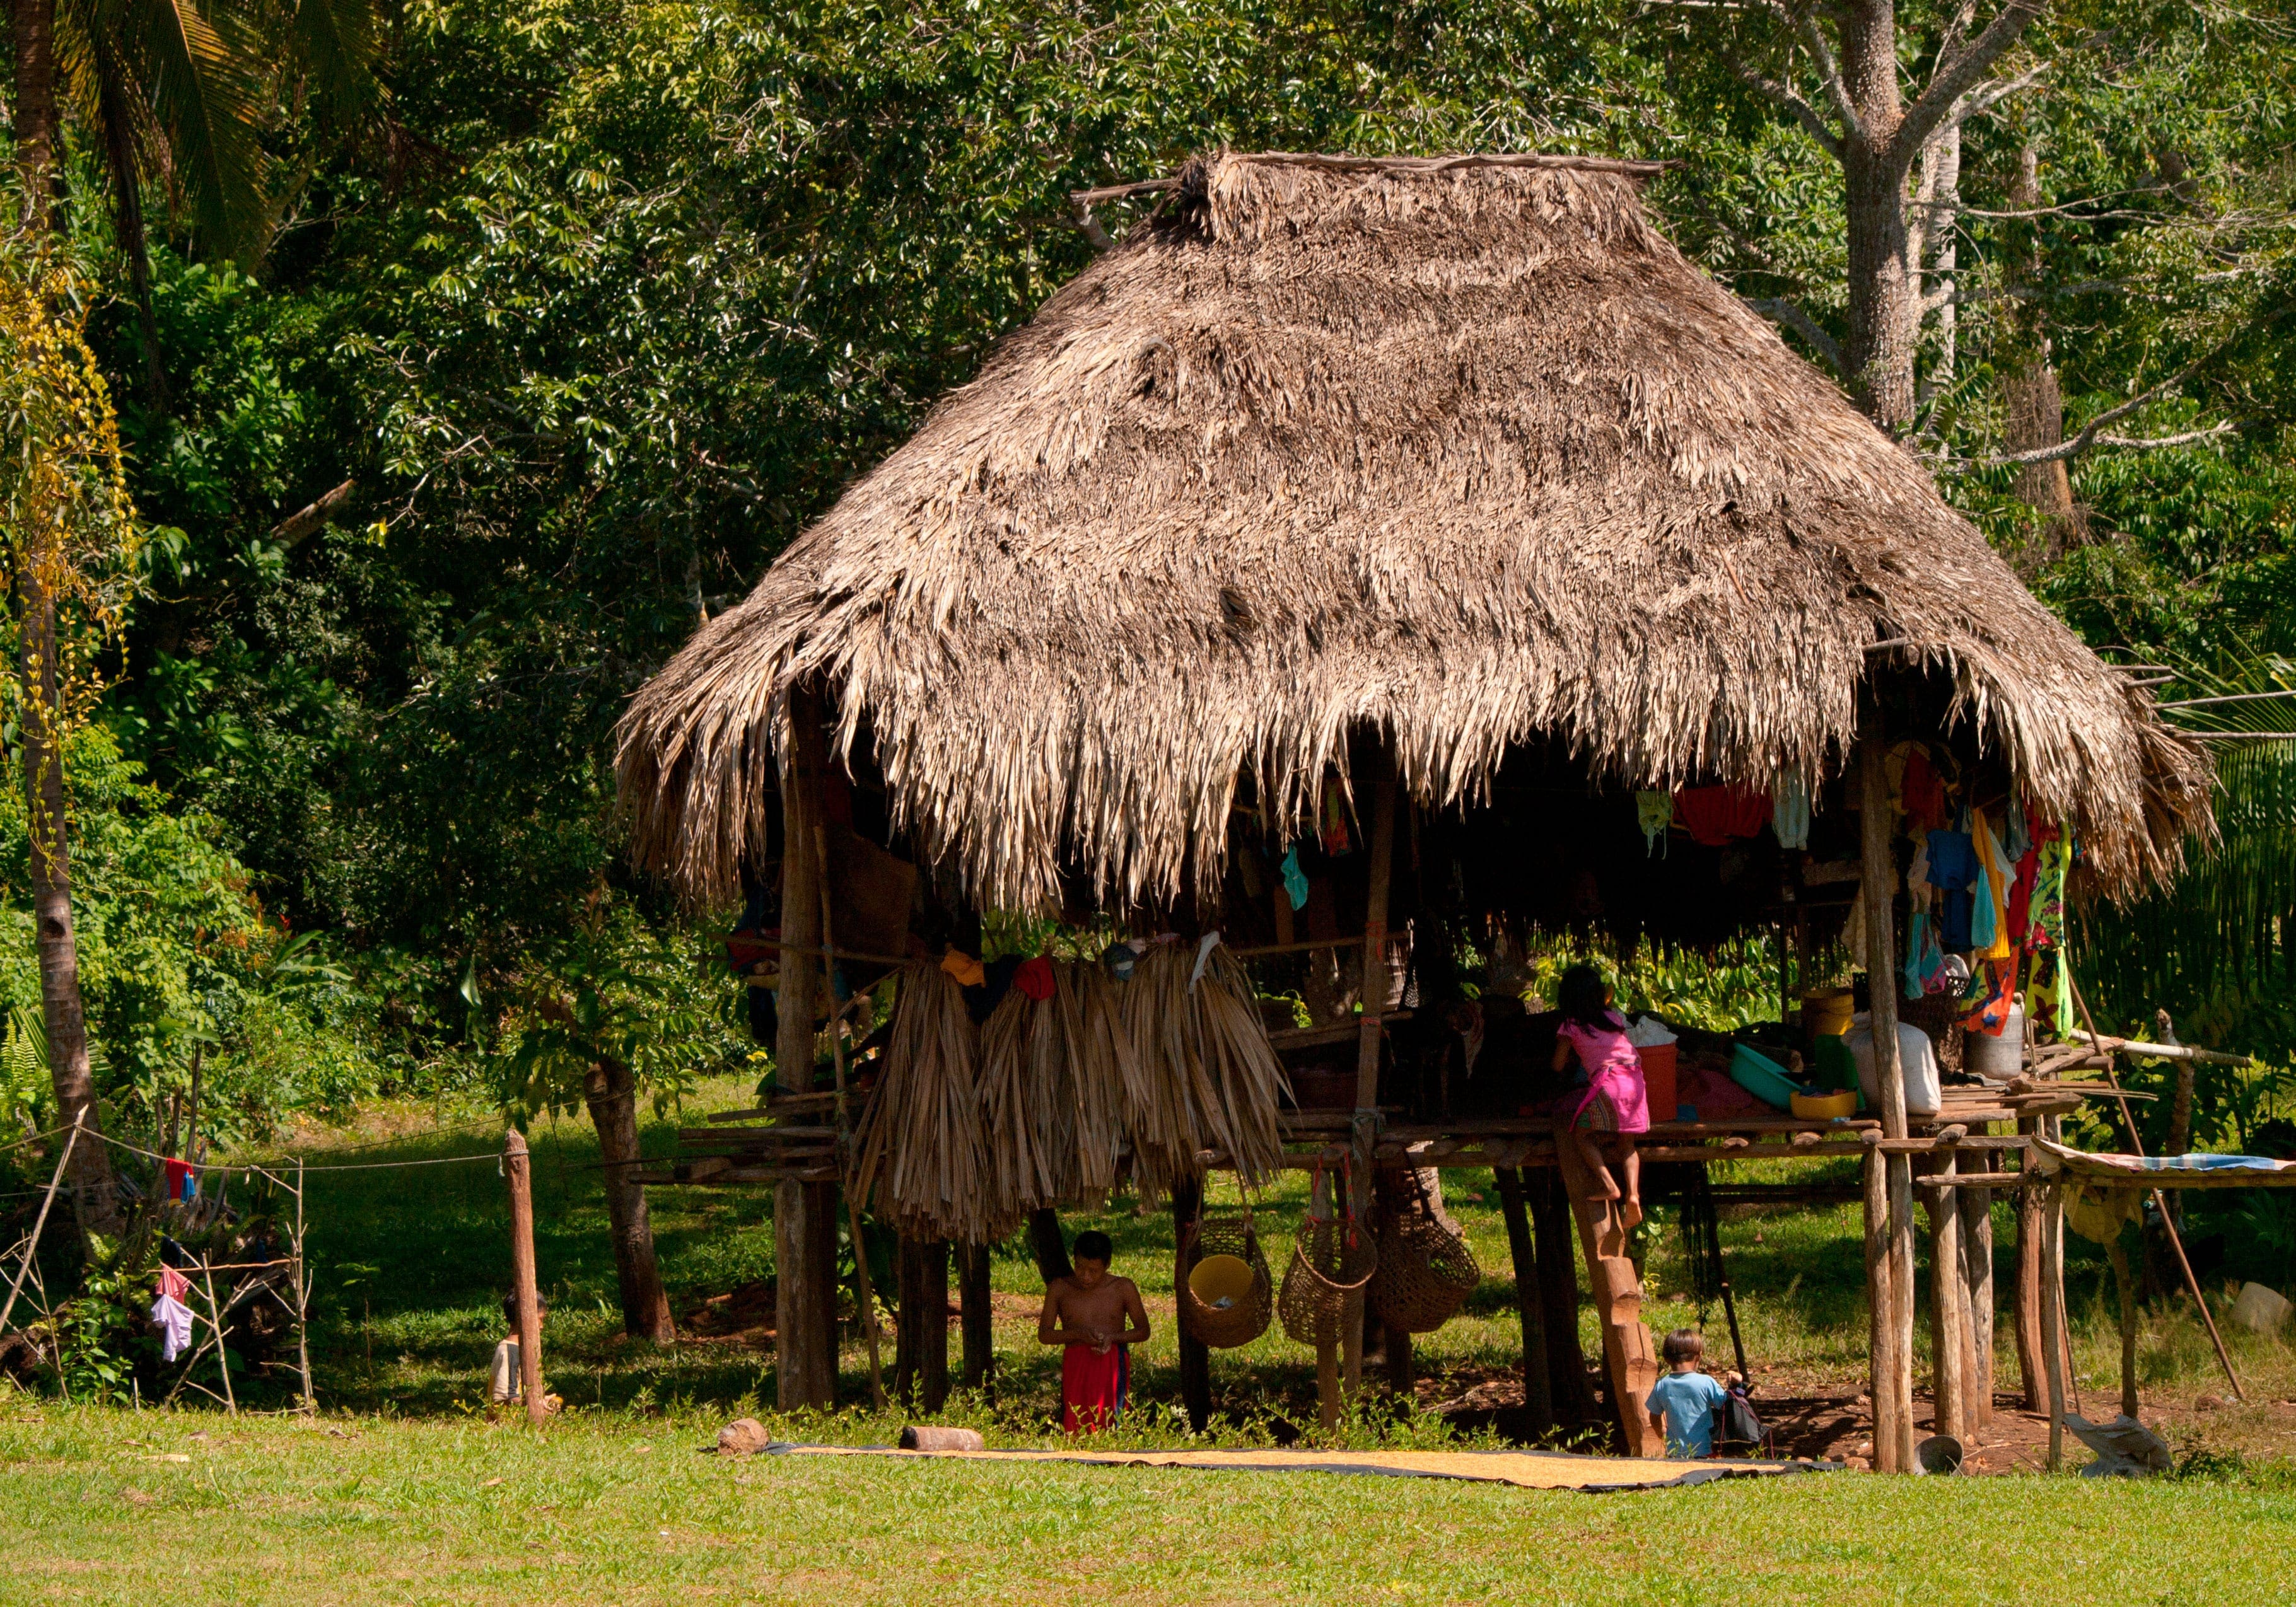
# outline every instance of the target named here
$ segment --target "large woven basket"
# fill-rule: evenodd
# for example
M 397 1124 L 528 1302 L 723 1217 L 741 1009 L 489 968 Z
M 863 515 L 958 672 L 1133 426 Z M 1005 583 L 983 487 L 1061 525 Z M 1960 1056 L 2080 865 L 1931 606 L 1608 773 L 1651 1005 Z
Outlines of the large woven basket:
M 1275 1303 L 1273 1280 L 1248 1211 L 1242 1218 L 1203 1218 L 1198 1226 L 1195 1239 L 1196 1254 L 1191 1263 L 1217 1255 L 1233 1256 L 1249 1264 L 1252 1275 L 1249 1292 L 1226 1308 L 1213 1306 L 1200 1297 L 1187 1278 L 1181 1279 L 1177 1299 L 1181 1326 L 1191 1337 L 1211 1349 L 1236 1348 L 1250 1342 L 1267 1331 L 1273 1319 Z
M 1320 1218 L 1311 1215 L 1303 1219 L 1280 1292 L 1278 1308 L 1286 1334 L 1298 1343 L 1316 1345 L 1341 1343 L 1346 1300 L 1373 1280 L 1381 1259 L 1372 1235 L 1349 1218 Z
M 1438 1329 L 1455 1315 L 1480 1281 L 1481 1269 L 1464 1239 L 1436 1218 L 1431 1205 L 1423 1194 L 1382 1224 L 1381 1253 L 1371 1287 L 1371 1301 L 1382 1324 L 1391 1330 L 1422 1333 Z

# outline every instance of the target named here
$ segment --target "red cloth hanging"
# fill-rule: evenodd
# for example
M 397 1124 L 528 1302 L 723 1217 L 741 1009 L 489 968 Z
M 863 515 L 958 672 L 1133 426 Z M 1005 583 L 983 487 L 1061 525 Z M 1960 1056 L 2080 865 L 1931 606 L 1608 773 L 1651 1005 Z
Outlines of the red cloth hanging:
M 1022 962 L 1015 970 L 1012 984 L 1029 998 L 1040 1002 L 1050 998 L 1054 991 L 1055 980 L 1053 963 L 1049 958 L 1040 956 Z
M 1900 790 L 1900 800 L 1911 832 L 1923 833 L 1947 826 L 1947 808 L 1943 782 L 1923 751 L 1917 748 L 1907 752 Z
M 1716 848 L 1732 840 L 1754 837 L 1769 825 L 1774 807 L 1769 793 L 1735 786 L 1710 786 L 1678 790 L 1674 796 L 1676 819 L 1684 824 L 1695 843 Z

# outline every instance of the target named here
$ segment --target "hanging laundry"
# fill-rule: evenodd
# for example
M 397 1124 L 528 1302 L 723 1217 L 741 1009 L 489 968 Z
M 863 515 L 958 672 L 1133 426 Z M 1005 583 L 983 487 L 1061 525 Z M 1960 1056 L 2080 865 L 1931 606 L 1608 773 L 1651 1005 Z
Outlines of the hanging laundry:
M 2014 1002 L 2017 965 L 2013 954 L 2008 960 L 1986 960 L 1983 970 L 1986 986 L 1977 1008 L 1967 1015 L 1959 1023 L 1965 1028 L 1998 1037 L 2003 1034 Z
M 1969 946 L 1980 958 L 1988 957 L 2001 935 L 1999 913 L 1995 906 L 1992 878 L 1981 870 L 1972 880 L 1972 904 L 1968 937 Z
M 149 1310 L 150 1320 L 163 1332 L 162 1362 L 171 1362 L 190 1348 L 193 1313 L 174 1296 L 162 1291 Z
M 190 1283 L 183 1274 L 171 1266 L 163 1265 L 159 1268 L 158 1292 L 160 1296 L 181 1301 L 190 1291 Z
M 1665 857 L 1662 851 L 1674 817 L 1674 797 L 1669 791 L 1644 790 L 1636 793 L 1637 824 L 1646 842 L 1646 857 Z
M 1773 810 L 1770 795 L 1746 788 L 1721 785 L 1677 790 L 1674 798 L 1675 811 L 1695 843 L 1718 848 L 1734 839 L 1755 837 L 1770 822 Z
M 2061 827 L 2050 827 L 2038 849 L 2034 890 L 2030 905 L 2027 947 L 2036 948 L 2062 945 L 2066 877 L 2074 854 L 2070 823 Z
M 1111 944 L 1102 952 L 1101 962 L 1116 981 L 1129 981 L 1137 962 L 1145 951 L 1138 944 L 1119 942 Z
M 1308 878 L 1299 864 L 1299 845 L 1295 843 L 1288 848 L 1281 864 L 1281 875 L 1284 890 L 1292 909 L 1296 912 L 1303 907 L 1308 898 L 1309 885 Z
M 1916 1000 L 1924 996 L 1930 972 L 1926 968 L 1929 949 L 1933 942 L 1930 935 L 1930 918 L 1926 912 L 1917 909 L 1911 914 L 1906 943 L 1906 956 L 1902 969 L 1902 992 L 1906 1000 Z
M 1337 779 L 1326 778 L 1324 784 L 1321 807 L 1320 840 L 1324 853 L 1332 857 L 1343 857 L 1352 850 L 1342 791 Z
M 2063 950 L 2054 947 L 2043 947 L 2032 950 L 2025 992 L 2026 1007 L 2037 1035 L 2064 1038 L 2076 1025 L 2070 993 L 2070 972 Z
M 1022 962 L 1014 971 L 1012 985 L 1030 999 L 1040 1002 L 1052 997 L 1055 988 L 1055 976 L 1052 959 L 1042 955 Z
M 1926 836 L 1926 881 L 1942 895 L 1939 933 L 1943 948 L 1958 953 L 1972 948 L 1972 899 L 1969 890 L 1980 873 L 1972 838 L 1965 832 L 1939 829 L 1931 831 Z
M 2005 857 L 2011 865 L 2021 860 L 2032 845 L 2033 839 L 2029 830 L 2029 809 L 2012 799 L 2004 808 L 2003 845 Z
M 952 947 L 945 953 L 939 968 L 963 987 L 981 987 L 985 980 L 985 968 L 980 960 Z
M 2031 898 L 2038 881 L 2039 845 L 2030 843 L 2014 861 L 2008 914 L 2008 931 L 2012 942 L 2022 946 L 2030 934 Z
M 195 1173 L 188 1162 L 180 1159 L 168 1158 L 162 1163 L 161 1193 L 164 1199 L 172 1201 L 188 1201 L 197 1198 L 198 1185 Z
M 1803 779 L 1798 775 L 1788 775 L 1775 796 L 1771 824 L 1780 846 L 1787 849 L 1807 849 L 1811 819 L 1811 808 L 1808 790 Z
M 1210 953 L 1221 942 L 1221 934 L 1218 930 L 1203 934 L 1198 942 L 1196 956 L 1189 977 L 1188 988 L 1192 991 L 1204 972 Z
M 1948 818 L 1944 783 L 1923 749 L 1915 743 L 1906 755 L 1901 788 L 1901 801 L 1907 830 L 1917 837 L 1945 826 Z
M 1972 939 L 1982 958 L 1992 960 L 2005 959 L 2016 951 L 2008 931 L 2006 906 L 2013 872 L 1983 810 L 1972 811 L 1972 840 L 1984 872 L 1972 915 Z M 1988 922 L 1985 907 L 1989 900 L 1992 918 Z

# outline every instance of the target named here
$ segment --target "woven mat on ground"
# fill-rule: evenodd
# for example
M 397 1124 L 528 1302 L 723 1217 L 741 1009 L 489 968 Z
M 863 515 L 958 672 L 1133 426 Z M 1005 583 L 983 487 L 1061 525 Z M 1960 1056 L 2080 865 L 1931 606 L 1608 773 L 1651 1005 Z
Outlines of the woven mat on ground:
M 907 1451 L 887 1447 L 854 1447 L 777 1442 L 767 1447 L 771 1454 L 1021 1462 L 1062 1462 L 1092 1465 L 1160 1467 L 1234 1472 L 1308 1472 L 1442 1479 L 1501 1483 L 1521 1488 L 1596 1493 L 1695 1485 L 1725 1479 L 1837 1470 L 1836 1464 L 1748 1460 L 1642 1460 L 1533 1451 L 1332 1451 L 1262 1449 L 1160 1451 L 991 1449 L 978 1451 Z

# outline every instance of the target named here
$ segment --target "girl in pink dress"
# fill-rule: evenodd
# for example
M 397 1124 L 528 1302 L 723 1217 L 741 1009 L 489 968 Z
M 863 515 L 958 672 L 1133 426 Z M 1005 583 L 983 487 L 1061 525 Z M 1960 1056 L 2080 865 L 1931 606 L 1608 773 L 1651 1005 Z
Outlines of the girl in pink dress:
M 1649 1130 L 1646 1086 L 1637 1053 L 1627 1037 L 1627 1022 L 1611 1006 L 1611 990 L 1593 966 L 1578 965 L 1565 971 L 1558 985 L 1558 1004 L 1563 1018 L 1558 1029 L 1553 1070 L 1562 1071 L 1574 1055 L 1587 1076 L 1587 1086 L 1574 1112 L 1572 1138 L 1598 1187 L 1597 1199 L 1621 1200 L 1620 1189 L 1604 1162 L 1598 1136 L 1609 1135 L 1625 1181 L 1620 1213 L 1622 1228 L 1631 1229 L 1644 1218 L 1639 1199 L 1639 1159 L 1633 1135 Z

